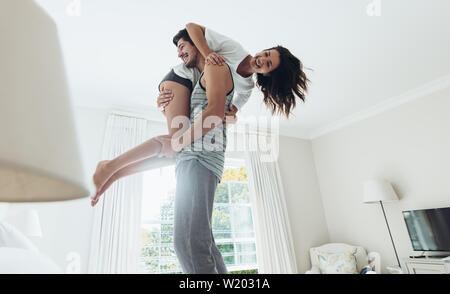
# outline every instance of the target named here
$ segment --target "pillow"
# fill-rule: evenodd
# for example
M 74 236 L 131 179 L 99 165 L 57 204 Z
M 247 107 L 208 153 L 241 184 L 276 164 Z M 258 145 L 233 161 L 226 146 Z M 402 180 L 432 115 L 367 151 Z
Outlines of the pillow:
M 63 274 L 63 272 L 54 262 L 44 255 L 38 252 L 24 249 L 20 248 L 12 248 L 4 247 L 0 249 L 0 274 Z
M 322 274 L 358 274 L 356 259 L 355 255 L 351 252 L 347 252 L 345 253 L 318 253 L 319 267 Z
M 38 252 L 38 249 L 24 234 L 19 231 L 13 226 L 5 222 L 0 221 L 0 248 L 3 247 L 21 248 Z

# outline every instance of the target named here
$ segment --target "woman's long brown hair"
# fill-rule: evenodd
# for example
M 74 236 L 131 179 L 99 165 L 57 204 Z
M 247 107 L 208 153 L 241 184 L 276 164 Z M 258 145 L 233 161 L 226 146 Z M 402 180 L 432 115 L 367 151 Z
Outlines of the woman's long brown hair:
M 308 84 L 310 81 L 303 70 L 303 65 L 300 60 L 296 57 L 287 49 L 281 46 L 277 46 L 266 50 L 276 49 L 280 54 L 280 65 L 267 76 L 257 73 L 257 84 L 264 95 L 264 102 L 271 111 L 272 115 L 276 113 L 283 114 L 289 117 L 289 115 L 296 106 L 296 96 L 304 102 L 305 102 L 305 95 L 308 89 Z

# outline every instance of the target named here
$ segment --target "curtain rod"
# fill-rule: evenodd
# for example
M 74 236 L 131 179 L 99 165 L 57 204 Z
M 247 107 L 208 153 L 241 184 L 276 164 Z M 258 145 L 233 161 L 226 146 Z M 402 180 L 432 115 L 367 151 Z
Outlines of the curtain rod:
M 241 134 L 245 134 L 245 133 L 253 135 L 255 134 L 262 135 L 268 135 L 266 136 L 275 135 L 279 135 L 279 129 L 277 132 L 273 132 L 266 127 L 259 127 L 252 124 L 245 123 L 239 123 L 239 119 L 236 125 L 231 125 L 230 130 L 234 133 Z M 109 112 L 115 115 L 134 118 L 139 118 L 147 120 L 152 122 L 163 123 L 167 122 L 163 119 L 156 119 L 149 114 L 141 113 L 132 111 L 115 109 L 110 109 Z
M 155 117 L 151 114 L 153 113 L 147 113 L 137 112 L 125 110 L 113 109 L 109 109 L 109 113 L 112 114 L 120 116 L 128 117 L 145 119 L 150 121 L 157 122 L 165 122 L 165 120 L 161 118 L 162 119 L 155 119 Z

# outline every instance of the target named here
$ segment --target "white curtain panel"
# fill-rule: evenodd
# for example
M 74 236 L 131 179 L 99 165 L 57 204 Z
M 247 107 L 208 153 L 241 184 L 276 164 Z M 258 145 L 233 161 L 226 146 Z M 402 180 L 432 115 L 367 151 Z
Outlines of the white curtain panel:
M 276 157 L 268 156 L 268 153 L 259 151 L 257 142 L 269 139 L 266 135 L 250 133 L 245 133 L 246 151 L 246 164 L 248 173 L 255 228 L 256 233 L 258 272 L 262 274 L 298 274 L 295 253 L 283 188 Z M 268 160 L 268 158 L 273 158 L 273 160 Z
M 141 213 L 142 191 L 142 173 L 123 178 L 116 182 L 104 193 L 94 209 L 93 223 L 88 273 L 113 274 L 127 274 L 140 273 L 139 265 L 140 247 Z M 147 119 L 137 118 L 114 114 L 110 114 L 108 118 L 103 146 L 102 159 L 111 159 L 127 151 L 148 139 L 147 132 Z

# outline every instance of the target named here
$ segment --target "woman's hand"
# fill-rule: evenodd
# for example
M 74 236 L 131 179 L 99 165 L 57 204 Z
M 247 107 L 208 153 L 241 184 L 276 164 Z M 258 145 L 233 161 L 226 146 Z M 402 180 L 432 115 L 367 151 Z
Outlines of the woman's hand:
M 163 87 L 157 99 L 157 106 L 160 111 L 165 115 L 165 108 L 170 102 L 173 98 L 174 96 L 171 90 L 169 89 L 164 89 L 164 87 Z
M 223 56 L 218 54 L 214 52 L 211 52 L 206 58 L 206 60 L 205 60 L 207 64 L 219 65 L 220 66 L 224 65 L 225 63 L 226 62 L 224 57 Z
M 234 124 L 237 122 L 237 118 L 236 114 L 238 110 L 236 106 L 235 106 L 231 103 L 230 102 L 229 107 L 230 111 L 225 110 L 225 118 L 223 122 L 225 124 Z

